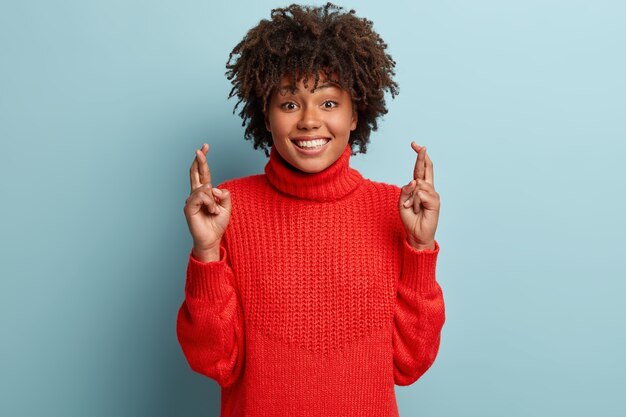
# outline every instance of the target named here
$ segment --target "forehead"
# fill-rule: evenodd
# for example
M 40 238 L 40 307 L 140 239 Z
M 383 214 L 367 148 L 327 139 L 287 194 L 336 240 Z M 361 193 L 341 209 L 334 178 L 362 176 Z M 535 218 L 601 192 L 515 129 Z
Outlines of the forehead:
M 299 76 L 300 75 L 290 75 L 286 74 L 282 76 L 277 90 L 282 94 L 289 92 L 299 92 L 306 89 L 311 91 L 315 87 L 315 90 L 318 90 L 332 88 L 342 89 L 336 74 L 331 74 L 329 78 L 322 72 L 320 72 L 316 88 L 315 85 L 315 75 L 311 74 Z

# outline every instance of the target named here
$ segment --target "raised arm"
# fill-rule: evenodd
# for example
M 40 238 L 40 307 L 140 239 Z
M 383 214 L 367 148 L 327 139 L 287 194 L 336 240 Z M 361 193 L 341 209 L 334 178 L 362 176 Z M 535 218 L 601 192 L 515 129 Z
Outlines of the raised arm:
M 233 384 L 240 375 L 243 365 L 245 351 L 243 315 L 237 292 L 235 288 L 233 272 L 228 260 L 224 234 L 230 218 L 231 206 L 230 193 L 225 189 L 212 188 L 209 168 L 205 156 L 209 146 L 204 144 L 201 150 L 196 151 L 196 156 L 190 170 L 191 193 L 186 202 L 184 211 L 194 244 L 189 254 L 186 276 L 185 298 L 178 312 L 176 329 L 179 342 L 190 367 L 195 371 L 214 379 L 223 387 Z
M 401 189 L 398 206 L 407 237 L 402 243 L 403 263 L 397 291 L 394 320 L 393 346 L 394 350 L 394 382 L 399 385 L 408 385 L 413 383 L 430 368 L 438 352 L 441 332 L 445 319 L 445 311 L 442 291 L 436 280 L 436 263 L 439 250 L 439 246 L 435 239 L 440 207 L 439 195 L 434 188 L 433 165 L 424 148 L 414 143 L 410 144 L 417 155 L 412 181 Z

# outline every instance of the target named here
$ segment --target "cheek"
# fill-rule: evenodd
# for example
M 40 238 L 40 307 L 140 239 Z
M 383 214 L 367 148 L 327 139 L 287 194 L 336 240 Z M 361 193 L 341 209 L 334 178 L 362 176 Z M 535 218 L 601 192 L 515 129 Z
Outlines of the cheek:
M 278 129 L 280 125 L 276 117 L 271 112 L 266 118 L 266 125 L 269 131 L 274 131 Z
M 295 113 L 287 113 L 277 114 L 271 119 L 271 123 L 274 130 L 281 129 L 279 130 L 288 131 L 294 129 L 298 124 L 300 120 L 298 114 L 294 112 Z
M 344 113 L 345 114 L 338 115 L 329 121 L 329 124 L 336 130 L 340 130 L 353 131 L 356 126 L 356 120 L 352 118 L 352 114 L 348 114 Z

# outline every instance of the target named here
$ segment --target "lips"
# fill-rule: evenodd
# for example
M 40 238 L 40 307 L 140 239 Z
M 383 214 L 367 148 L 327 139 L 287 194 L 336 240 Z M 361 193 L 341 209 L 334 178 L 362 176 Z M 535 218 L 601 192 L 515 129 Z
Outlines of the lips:
M 312 157 L 316 157 L 322 154 L 326 151 L 330 145 L 332 139 L 328 137 L 323 137 L 315 136 L 317 137 L 307 136 L 301 136 L 297 137 L 290 138 L 290 139 L 294 145 L 294 148 L 301 156 L 309 158 Z
M 303 137 L 299 137 L 291 138 L 291 140 L 298 148 L 303 149 L 309 149 L 311 150 L 320 148 L 327 144 L 330 140 L 330 138 L 322 137 L 307 137 L 301 136 Z

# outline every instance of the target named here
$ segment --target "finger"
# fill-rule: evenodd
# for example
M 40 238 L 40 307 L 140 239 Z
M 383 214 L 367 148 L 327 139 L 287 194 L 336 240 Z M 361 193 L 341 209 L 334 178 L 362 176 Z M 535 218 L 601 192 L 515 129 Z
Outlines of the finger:
M 440 205 L 440 201 L 438 193 L 433 192 L 431 193 L 420 189 L 417 193 L 422 203 L 422 207 L 429 210 L 433 210 L 438 211 Z
M 208 209 L 210 205 L 210 198 L 205 194 L 200 192 L 198 193 L 194 193 L 190 195 L 186 201 L 185 210 L 189 210 L 190 214 L 196 214 L 204 205 Z
M 219 205 L 214 196 L 214 190 L 210 184 L 203 184 L 201 188 L 197 191 L 207 197 L 206 203 L 207 201 L 207 207 L 210 213 L 215 214 L 219 213 Z
M 207 144 L 203 144 L 202 150 L 197 150 L 196 152 L 198 163 L 200 182 L 203 184 L 211 184 L 211 176 L 210 171 L 206 157 L 206 152 L 207 154 L 209 148 Z
M 413 203 L 411 207 L 412 207 L 414 214 L 418 214 L 421 210 L 422 201 L 421 194 L 420 190 L 416 189 L 413 194 Z
M 190 193 L 191 193 L 196 189 L 202 185 L 200 181 L 200 177 L 199 176 L 197 158 L 194 158 L 190 168 L 190 185 L 191 189 Z
M 413 141 L 411 143 L 412 150 L 413 149 L 419 157 L 419 152 L 420 150 L 422 148 Z M 418 169 L 418 161 L 416 157 L 416 161 L 414 166 L 413 177 L 415 179 L 417 179 Z
M 416 189 L 425 191 L 431 193 L 435 191 L 434 186 L 426 181 L 427 180 L 416 180 L 417 186 L 416 184 Z
M 201 199 L 205 204 L 207 208 L 210 213 L 217 213 L 217 209 L 218 203 L 214 196 L 210 185 L 206 184 L 202 185 L 192 192 L 186 201 L 189 202 L 194 201 L 194 199 Z M 197 200 L 194 204 L 198 204 Z
M 430 184 L 434 186 L 434 175 L 433 164 L 428 154 L 426 152 L 425 155 L 425 160 L 426 166 L 425 177 L 425 181 Z
M 439 193 L 435 192 L 434 186 L 428 183 L 424 180 L 419 180 L 416 189 L 416 193 L 419 193 L 420 198 L 423 202 L 428 201 L 433 203 L 437 203 L 440 198 Z M 428 208 L 433 208 L 435 205 L 429 205 Z
M 411 145 L 414 151 L 418 154 L 416 160 L 413 175 L 413 179 L 424 179 L 424 175 L 425 167 L 424 161 L 425 147 L 421 147 L 414 142 L 412 142 Z

